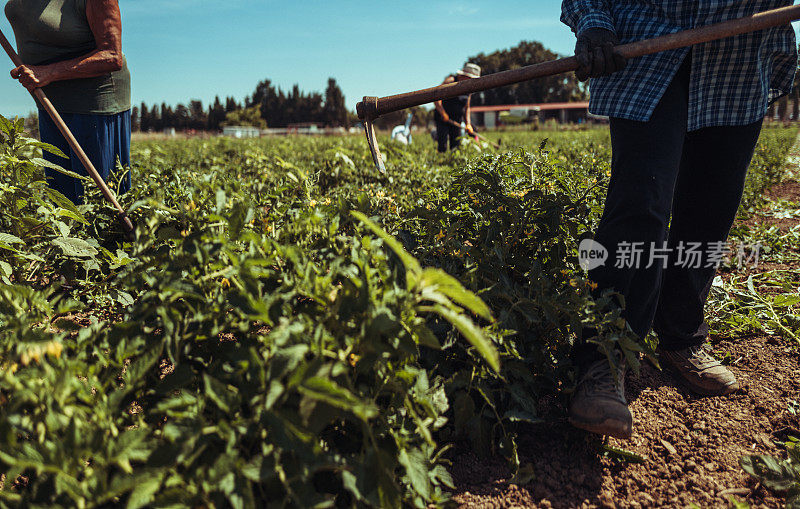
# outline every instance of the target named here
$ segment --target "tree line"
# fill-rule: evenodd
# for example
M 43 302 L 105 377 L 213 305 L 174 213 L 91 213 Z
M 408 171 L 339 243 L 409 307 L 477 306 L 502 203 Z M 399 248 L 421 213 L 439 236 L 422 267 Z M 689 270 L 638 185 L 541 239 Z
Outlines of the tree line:
M 287 93 L 267 79 L 258 83 L 252 95 L 245 97 L 241 103 L 232 97 L 226 97 L 224 104 L 218 95 L 207 109 L 200 100 L 192 100 L 187 104 L 179 104 L 173 107 L 164 103 L 160 105 L 148 105 L 144 102 L 132 109 L 132 122 L 134 130 L 146 132 L 151 131 L 161 131 L 172 128 L 179 130 L 216 131 L 227 125 L 244 125 L 262 127 L 286 127 L 291 124 L 300 123 L 311 123 L 331 127 L 344 127 L 352 124 L 355 116 L 347 110 L 344 95 L 334 78 L 330 78 L 325 93 L 313 92 L 307 93 L 300 90 L 299 85 L 294 85 Z
M 228 96 L 223 103 L 218 96 L 206 109 L 201 101 L 195 100 L 173 107 L 165 104 L 149 106 L 143 103 L 132 110 L 134 129 L 145 131 L 161 131 L 169 128 L 217 131 L 226 125 L 244 125 L 262 127 L 284 127 L 298 123 L 311 123 L 329 127 L 348 127 L 359 121 L 355 114 L 347 109 L 344 95 L 334 78 L 329 78 L 325 92 L 304 92 L 295 84 L 288 92 L 277 87 L 268 79 L 258 82 L 253 93 L 240 102 Z M 475 94 L 472 101 L 473 105 L 522 104 L 579 101 L 587 99 L 587 88 L 571 74 L 544 78 Z M 484 75 L 556 59 L 562 56 L 551 51 L 538 42 L 522 41 L 518 46 L 489 53 L 482 53 L 466 59 L 481 66 Z M 397 112 L 389 118 L 380 118 L 379 126 L 401 124 L 405 119 L 406 112 Z M 428 109 L 414 108 L 415 122 L 427 122 L 431 117 Z
M 566 74 L 538 79 L 474 94 L 472 100 L 472 105 L 537 104 L 541 103 L 581 101 L 587 100 L 588 94 L 586 86 L 577 80 L 573 72 Z M 480 65 L 484 75 L 558 59 L 564 56 L 547 49 L 541 43 L 533 41 L 523 41 L 515 47 L 486 54 L 482 53 L 469 58 L 468 61 Z

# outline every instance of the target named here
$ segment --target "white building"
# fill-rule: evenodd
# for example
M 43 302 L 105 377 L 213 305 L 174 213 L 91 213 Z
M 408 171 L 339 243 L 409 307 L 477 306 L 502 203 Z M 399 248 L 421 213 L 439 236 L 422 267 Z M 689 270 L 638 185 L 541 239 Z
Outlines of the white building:
M 224 126 L 223 129 L 223 136 L 237 138 L 253 138 L 260 137 L 261 131 L 259 128 L 251 126 Z

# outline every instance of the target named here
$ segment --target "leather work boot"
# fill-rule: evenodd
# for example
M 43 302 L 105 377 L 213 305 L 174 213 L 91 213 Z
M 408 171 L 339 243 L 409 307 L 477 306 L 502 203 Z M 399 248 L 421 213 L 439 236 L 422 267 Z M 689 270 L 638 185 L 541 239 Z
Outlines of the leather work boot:
M 711 355 L 703 344 L 692 347 L 675 351 L 658 350 L 660 361 L 666 366 L 677 372 L 683 382 L 693 391 L 702 395 L 712 396 L 727 395 L 739 389 L 739 384 L 734 374 Z
M 618 371 L 618 382 L 615 382 L 608 360 L 604 358 L 592 364 L 580 380 L 571 401 L 569 413 L 569 420 L 572 425 L 578 428 L 601 435 L 607 435 L 622 439 L 630 439 L 632 432 L 632 417 L 627 405 L 624 394 L 624 381 L 626 369 L 625 360 L 620 358 L 620 367 Z

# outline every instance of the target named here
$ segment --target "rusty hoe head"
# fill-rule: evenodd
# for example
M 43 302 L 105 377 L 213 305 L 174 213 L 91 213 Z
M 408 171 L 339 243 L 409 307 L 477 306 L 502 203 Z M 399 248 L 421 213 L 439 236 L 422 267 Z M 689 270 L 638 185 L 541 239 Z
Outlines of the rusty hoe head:
M 386 172 L 383 158 L 379 148 L 374 127 L 374 120 L 378 117 L 377 110 L 378 97 L 364 97 L 362 102 L 357 104 L 357 113 L 360 119 L 363 123 L 370 151 L 376 168 L 382 173 Z

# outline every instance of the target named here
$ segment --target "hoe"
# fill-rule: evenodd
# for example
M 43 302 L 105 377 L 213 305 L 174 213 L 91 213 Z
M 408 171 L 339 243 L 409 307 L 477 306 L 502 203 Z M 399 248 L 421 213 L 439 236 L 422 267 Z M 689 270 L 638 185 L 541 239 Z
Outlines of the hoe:
M 118 216 L 126 235 L 129 239 L 133 238 L 135 227 L 126 212 L 118 202 L 114 194 L 100 175 L 58 112 L 42 90 L 37 88 L 31 94 L 41 105 L 56 125 L 89 174 L 101 191 L 106 200 L 117 210 Z M 24 65 L 19 56 L 0 30 L 0 43 L 13 62 L 16 67 Z
M 357 106 L 357 113 L 364 126 L 368 143 L 374 163 L 380 172 L 385 173 L 385 164 L 377 143 L 374 122 L 381 115 L 424 104 L 549 76 L 575 71 L 579 67 L 575 56 L 497 73 L 477 78 L 384 98 L 366 97 Z M 778 26 L 800 19 L 800 4 L 767 11 L 741 18 L 618 46 L 614 50 L 625 58 L 629 59 L 673 49 L 681 48 Z

